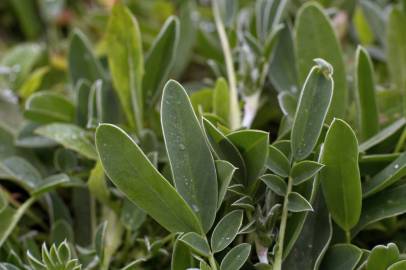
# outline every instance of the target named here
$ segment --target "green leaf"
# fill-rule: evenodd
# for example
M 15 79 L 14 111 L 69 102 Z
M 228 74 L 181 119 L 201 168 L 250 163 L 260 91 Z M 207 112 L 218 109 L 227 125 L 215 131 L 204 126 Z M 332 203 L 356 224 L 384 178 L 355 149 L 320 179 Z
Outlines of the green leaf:
M 387 36 L 386 43 L 387 47 L 386 49 L 388 66 L 390 75 L 397 89 L 403 93 L 403 106 L 404 116 L 406 116 L 406 37 L 404 34 L 404 25 L 406 25 L 406 16 L 405 12 L 398 7 L 394 6 L 390 11 L 388 20 L 387 25 L 386 38 Z
M 261 179 L 266 185 L 266 186 L 276 194 L 280 196 L 285 196 L 287 191 L 287 185 L 285 181 L 280 177 L 276 175 L 270 174 L 269 174 L 262 176 Z
M 324 165 L 317 162 L 305 160 L 294 164 L 291 171 L 290 176 L 292 180 L 293 185 L 298 185 L 310 179 L 318 173 L 324 166 Z
M 362 256 L 362 251 L 357 247 L 353 245 L 349 244 L 336 244 L 329 249 L 325 255 L 320 269 L 327 270 L 342 270 L 344 269 L 353 270 L 357 265 Z
M 161 121 L 165 143 L 171 167 L 174 182 L 176 189 L 194 211 L 199 218 L 206 233 L 210 228 L 214 221 L 217 208 L 218 192 L 218 185 L 216 179 L 216 172 L 213 158 L 203 133 L 186 92 L 181 85 L 174 81 L 169 81 L 165 86 L 162 99 L 161 116 Z
M 44 51 L 43 46 L 35 43 L 23 43 L 13 47 L 13 48 L 1 57 L 0 65 L 9 68 L 11 73 L 10 75 L 14 75 L 15 77 L 11 85 L 12 89 L 18 90 L 21 85 L 36 64 L 40 61 Z M 16 71 L 16 67 L 18 68 Z
M 346 75 L 344 63 L 340 46 L 334 30 L 329 19 L 320 5 L 314 2 L 310 2 L 303 5 L 299 11 L 296 21 L 296 35 L 295 44 L 297 55 L 297 59 L 299 71 L 299 80 L 302 84 L 307 76 L 309 70 L 313 64 L 312 62 L 314 58 L 321 58 L 331 64 L 334 70 L 332 77 L 334 81 L 334 91 L 330 107 L 327 118 L 328 123 L 334 117 L 344 118 L 347 107 L 347 103 L 348 93 Z
M 77 84 L 75 88 L 76 94 L 76 100 L 75 98 L 76 106 L 76 112 L 75 117 L 76 121 L 75 122 L 81 127 L 86 127 L 88 120 L 89 110 L 88 112 L 89 106 L 89 101 L 91 90 L 91 84 L 86 81 L 82 80 L 80 80 Z
M 379 130 L 379 123 L 375 92 L 375 85 L 372 62 L 367 51 L 362 47 L 358 46 L 356 54 L 355 81 L 355 87 L 357 91 L 357 98 L 359 110 L 359 120 L 361 124 L 361 131 L 363 139 L 367 139 L 371 137 L 376 134 Z
M 130 10 L 121 3 L 116 3 L 112 9 L 107 28 L 107 55 L 113 83 L 115 89 L 117 93 L 123 109 L 130 125 L 140 131 L 142 126 L 143 112 L 142 81 L 144 73 L 144 67 L 142 47 L 141 36 L 137 20 L 133 16 Z
M 288 117 L 293 119 L 295 115 L 296 111 L 297 104 L 298 102 L 296 97 L 292 94 L 286 91 L 285 91 L 278 94 L 278 99 L 279 105 L 284 115 L 285 115 Z
M 218 79 L 217 79 L 213 93 L 213 113 L 215 114 L 222 119 L 223 119 L 227 126 L 231 127 L 231 119 L 232 117 L 230 113 L 230 94 L 227 82 L 224 78 L 220 78 Z
M 24 82 L 21 86 L 19 90 L 19 95 L 24 98 L 27 98 L 36 91 L 38 90 L 45 76 L 50 70 L 49 66 L 45 66 L 35 69 L 31 74 Z
M 192 260 L 192 255 L 188 246 L 183 242 L 178 239 L 177 239 L 174 244 L 172 255 L 171 264 L 171 270 L 183 270 L 191 267 L 193 263 Z
M 96 131 L 96 146 L 104 169 L 106 173 L 112 181 L 128 198 L 170 232 L 195 232 L 202 233 L 203 231 L 197 218 L 191 209 L 182 198 L 170 184 L 154 167 L 141 150 L 127 134 L 119 128 L 112 125 L 101 124 Z
M 292 129 L 291 140 L 292 152 L 295 160 L 301 160 L 310 155 L 316 145 L 322 129 L 333 95 L 333 80 L 331 76 L 332 72 L 330 64 L 320 59 L 315 59 L 318 65 L 312 68 L 305 82 L 301 92 Z
M 46 178 L 38 185 L 36 187 L 31 193 L 31 196 L 37 197 L 54 189 L 62 185 L 70 182 L 70 179 L 68 175 L 61 173 L 63 174 L 58 174 L 50 176 Z
M 216 160 L 215 162 L 217 175 L 218 185 L 218 203 L 217 208 L 219 209 L 225 197 L 228 188 L 230 184 L 234 174 L 237 169 L 237 168 L 230 163 L 226 161 L 222 160 Z
M 283 262 L 283 269 L 295 270 L 312 269 L 319 269 L 323 257 L 329 246 L 333 233 L 332 222 L 328 210 L 321 192 L 317 192 L 317 196 L 313 204 L 314 211 L 310 212 L 304 212 L 308 214 L 298 237 L 298 238 Z
M 5 159 L 0 162 L 0 168 L 2 172 L 2 179 L 8 179 L 17 183 L 21 186 L 27 191 L 31 191 L 41 184 L 42 180 L 42 177 L 38 170 L 30 163 L 26 159 L 16 156 L 12 156 L 6 159 Z
M 155 102 L 160 96 L 163 82 L 166 81 L 175 59 L 175 54 L 178 44 L 180 27 L 178 17 L 171 16 L 166 21 L 152 45 L 146 56 L 145 63 L 145 74 L 142 85 L 145 103 L 153 106 Z
M 356 137 L 350 126 L 342 120 L 336 118 L 330 126 L 326 136 L 322 154 L 321 163 L 325 165 L 323 169 L 319 174 L 321 184 L 327 205 L 334 221 L 343 229 L 348 231 L 357 224 L 361 213 L 362 197 L 360 173 L 358 166 L 358 145 Z
M 391 185 L 406 175 L 406 152 L 402 153 L 397 159 L 392 162 L 381 171 L 363 184 L 363 196 L 366 197 L 370 196 Z
M 105 250 L 106 238 L 107 224 L 108 226 L 107 221 L 105 221 L 99 225 L 96 230 L 95 238 L 94 243 L 95 241 L 95 250 L 98 257 L 101 262 L 104 260 Z
M 383 10 L 377 2 L 365 0 L 361 0 L 360 5 L 365 16 L 365 18 L 368 22 L 372 31 L 373 32 L 376 39 L 378 39 L 379 43 L 383 45 L 384 43 L 385 45 L 385 38 L 386 18 L 387 14 L 386 10 Z
M 273 85 L 278 92 L 282 92 L 286 91 L 292 93 L 298 92 L 298 72 L 296 62 L 296 58 L 293 41 L 292 33 L 290 27 L 285 26 L 281 31 L 276 45 L 274 49 L 274 52 L 270 63 L 268 75 Z
M 205 238 L 194 232 L 191 232 L 184 234 L 179 240 L 183 242 L 188 245 L 191 249 L 199 255 L 206 256 L 204 257 L 209 257 L 210 255 L 210 248 Z
M 35 197 L 32 197 L 26 201 L 16 210 L 10 207 L 7 208 L 1 212 L 0 213 L 0 220 L 3 222 L 0 222 L 0 247 L 2 246 L 12 232 L 16 227 L 19 221 L 30 206 L 34 203 L 36 199 Z
M 291 212 L 296 212 L 313 211 L 313 209 L 311 205 L 303 196 L 296 192 L 290 192 L 288 196 L 288 210 Z
M 289 175 L 290 167 L 290 163 L 287 157 L 278 149 L 274 146 L 269 144 L 268 149 L 268 157 L 266 165 L 267 168 L 278 175 L 283 177 L 287 177 Z
M 103 79 L 105 77 L 103 69 L 99 61 L 96 59 L 89 41 L 83 33 L 79 30 L 75 29 L 72 34 L 70 38 L 68 57 L 68 67 L 70 78 L 72 82 L 72 85 L 76 85 L 79 81 L 83 79 L 88 81 L 88 82 L 92 83 L 99 79 Z
M 211 146 L 215 156 L 220 159 L 226 160 L 239 169 L 235 172 L 234 176 L 239 183 L 246 183 L 246 167 L 245 162 L 241 154 L 234 144 L 209 121 L 203 117 L 203 124 L 206 135 Z
M 56 123 L 39 127 L 35 132 L 38 134 L 53 140 L 62 145 L 66 148 L 77 152 L 89 159 L 96 160 L 97 158 L 97 154 L 93 145 L 88 138 L 86 134 L 86 131 L 77 126 L 70 124 L 60 124 Z
M 373 248 L 369 256 L 367 261 L 366 268 L 368 270 L 377 270 L 386 269 L 391 265 L 399 260 L 399 250 L 397 246 L 393 243 L 389 243 L 387 246 L 379 245 Z
M 269 134 L 265 132 L 257 130 L 242 130 L 229 133 L 227 137 L 237 148 L 240 152 L 243 157 L 244 161 L 246 165 L 247 173 L 247 180 L 246 182 L 248 186 L 254 184 L 255 182 L 262 173 L 267 160 L 268 154 L 268 148 Z
M 406 118 L 402 117 L 402 118 L 396 121 L 387 127 L 383 129 L 378 133 L 371 137 L 360 145 L 359 148 L 360 152 L 364 152 L 381 143 L 396 133 L 404 127 L 406 123 Z
M 250 254 L 251 249 L 251 245 L 246 243 L 242 243 L 242 244 L 236 246 L 229 251 L 223 259 L 220 266 L 220 270 L 239 270 L 243 265 L 248 258 Z
M 406 269 L 406 260 L 402 260 L 402 261 L 397 262 L 393 264 L 389 267 L 388 266 L 387 270 L 401 270 Z
M 211 246 L 213 253 L 219 252 L 223 250 L 230 245 L 237 235 L 242 224 L 243 218 L 243 210 L 236 210 L 229 213 L 222 218 L 217 224 L 213 231 L 211 239 Z
M 50 92 L 40 92 L 30 96 L 25 105 L 25 110 L 24 115 L 26 118 L 39 123 L 62 122 L 72 122 L 74 119 L 75 109 L 73 104 L 67 99 L 61 95 Z
M 406 186 L 405 184 L 391 188 L 386 189 L 371 196 L 367 198 L 363 201 L 363 205 L 361 215 L 358 224 L 352 229 L 353 236 L 359 232 L 368 225 L 381 220 L 391 217 L 400 215 L 406 213 Z

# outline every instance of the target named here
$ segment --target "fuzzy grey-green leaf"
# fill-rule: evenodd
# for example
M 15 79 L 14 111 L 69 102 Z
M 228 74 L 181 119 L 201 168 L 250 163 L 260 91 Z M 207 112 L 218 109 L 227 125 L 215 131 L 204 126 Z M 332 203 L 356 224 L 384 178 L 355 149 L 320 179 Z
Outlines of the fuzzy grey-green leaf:
M 165 142 L 174 182 L 176 189 L 189 205 L 200 219 L 205 231 L 209 230 L 214 221 L 217 208 L 218 192 L 218 185 L 216 179 L 216 171 L 214 161 L 198 120 L 194 112 L 186 92 L 180 84 L 174 81 L 169 81 L 165 86 L 162 99 L 161 114 L 161 121 Z

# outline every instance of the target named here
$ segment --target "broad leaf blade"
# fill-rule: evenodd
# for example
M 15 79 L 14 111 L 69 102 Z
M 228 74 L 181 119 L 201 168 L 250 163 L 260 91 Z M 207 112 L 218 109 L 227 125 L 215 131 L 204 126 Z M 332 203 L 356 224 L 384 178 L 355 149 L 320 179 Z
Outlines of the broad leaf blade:
M 309 70 L 311 68 L 313 59 L 318 58 L 322 58 L 331 64 L 334 70 L 333 78 L 334 82 L 334 92 L 331 104 L 327 118 L 328 123 L 334 117 L 341 118 L 345 116 L 345 112 L 347 108 L 347 100 L 348 94 L 346 76 L 342 52 L 334 30 L 328 18 L 320 5 L 314 2 L 310 2 L 302 6 L 299 11 L 296 22 L 296 37 L 295 44 L 297 55 L 297 59 L 299 70 L 299 80 L 302 84 L 305 80 Z
M 133 140 L 120 129 L 112 125 L 104 124 L 99 126 L 96 132 L 96 143 L 101 162 L 106 173 L 113 182 L 120 190 L 126 194 L 128 198 L 140 207 L 159 223 L 169 231 L 174 232 L 195 232 L 202 233 L 202 229 L 197 218 L 182 198 L 163 176 L 157 171 Z
M 141 36 L 136 19 L 132 16 L 131 11 L 122 4 L 119 3 L 114 5 L 107 27 L 107 52 L 109 65 L 114 87 L 118 95 L 125 114 L 130 125 L 135 127 L 139 131 L 142 125 L 142 121 L 143 117 L 142 113 L 143 109 L 142 90 L 142 80 L 144 73 L 144 68 Z
M 356 54 L 355 84 L 358 95 L 359 119 L 361 126 L 361 131 L 363 139 L 367 139 L 371 137 L 376 134 L 379 130 L 378 112 L 377 108 L 375 92 L 375 85 L 373 72 L 373 68 L 371 60 L 366 50 L 362 47 L 358 47 Z
M 145 75 L 143 81 L 143 90 L 145 103 L 151 105 L 157 100 L 161 93 L 162 85 L 166 80 L 175 58 L 175 54 L 178 43 L 180 27 L 178 18 L 173 16 L 168 18 L 162 27 L 151 48 L 148 52 L 145 61 Z
M 56 123 L 42 126 L 34 131 L 38 134 L 53 140 L 57 142 L 67 148 L 75 151 L 90 159 L 95 160 L 97 159 L 97 154 L 93 145 L 88 138 L 85 131 L 77 126 L 70 124 L 60 124 Z
M 161 122 L 167 151 L 172 171 L 173 178 L 176 189 L 194 211 L 201 221 L 203 225 L 204 230 L 208 231 L 213 224 L 217 208 L 218 192 L 218 185 L 216 179 L 216 172 L 213 158 L 211 154 L 210 150 L 186 92 L 180 84 L 174 81 L 169 81 L 165 86 L 162 99 L 161 116 Z
M 325 166 L 319 175 L 325 199 L 333 219 L 342 229 L 349 231 L 358 221 L 361 213 L 362 197 L 360 173 L 358 166 L 358 145 L 356 137 L 351 127 L 342 120 L 335 119 L 332 123 L 327 133 L 324 145 L 321 161 Z
M 247 243 L 243 243 L 231 249 L 223 259 L 221 263 L 220 270 L 239 270 L 243 265 L 248 258 L 251 250 L 251 246 Z
M 316 145 L 322 129 L 333 95 L 333 80 L 331 76 L 332 72 L 330 65 L 324 61 L 318 60 L 319 65 L 312 68 L 304 84 L 300 97 L 292 129 L 291 140 L 292 152 L 295 160 L 301 160 L 310 155 Z
M 221 219 L 214 229 L 211 239 L 211 246 L 213 253 L 219 252 L 223 250 L 235 239 L 242 224 L 243 214 L 242 210 L 236 210 L 229 213 Z

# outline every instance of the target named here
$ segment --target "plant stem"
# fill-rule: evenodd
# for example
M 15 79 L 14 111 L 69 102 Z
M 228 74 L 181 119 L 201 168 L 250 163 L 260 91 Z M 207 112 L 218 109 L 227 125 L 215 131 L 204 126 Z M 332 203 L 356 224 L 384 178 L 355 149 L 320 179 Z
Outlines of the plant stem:
M 285 198 L 284 197 L 284 201 L 281 220 L 279 233 L 277 245 L 277 252 L 275 258 L 274 266 L 273 270 L 282 270 L 283 252 L 284 239 L 287 221 L 288 215 L 288 196 L 291 191 L 292 187 L 292 181 L 290 176 L 288 179 L 288 186 Z
M 226 67 L 230 91 L 230 119 L 228 119 L 230 123 L 230 127 L 233 129 L 239 128 L 241 119 L 241 114 L 238 103 L 238 96 L 236 79 L 233 62 L 231 50 L 222 20 L 219 7 L 218 0 L 213 0 L 212 3 L 213 13 L 217 30 L 220 40 L 224 56 Z
M 212 270 L 218 270 L 216 261 L 213 254 L 210 254 L 209 261 L 210 265 Z
M 345 231 L 346 241 L 347 243 L 351 243 L 351 234 L 350 230 L 346 230 L 348 231 Z

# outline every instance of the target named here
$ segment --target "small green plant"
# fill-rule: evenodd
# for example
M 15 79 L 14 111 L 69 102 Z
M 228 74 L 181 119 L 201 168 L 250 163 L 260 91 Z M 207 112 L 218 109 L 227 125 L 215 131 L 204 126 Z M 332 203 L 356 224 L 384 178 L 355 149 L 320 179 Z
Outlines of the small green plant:
M 72 259 L 71 256 L 70 249 L 66 241 L 64 241 L 57 247 L 54 243 L 48 251 L 47 245 L 43 243 L 41 255 L 42 258 L 40 260 L 36 258 L 28 252 L 28 257 L 31 267 L 35 270 L 41 270 L 45 269 L 50 270 L 78 270 L 82 269 L 77 259 Z

